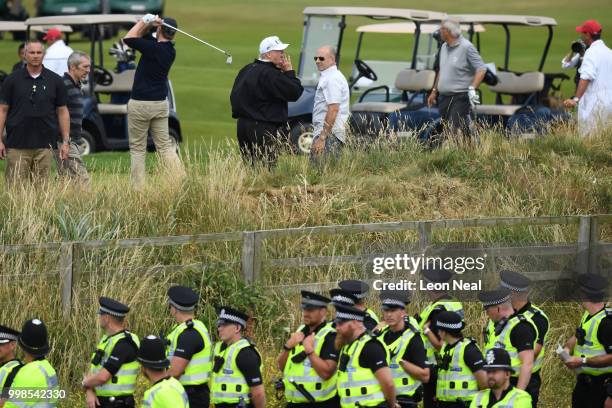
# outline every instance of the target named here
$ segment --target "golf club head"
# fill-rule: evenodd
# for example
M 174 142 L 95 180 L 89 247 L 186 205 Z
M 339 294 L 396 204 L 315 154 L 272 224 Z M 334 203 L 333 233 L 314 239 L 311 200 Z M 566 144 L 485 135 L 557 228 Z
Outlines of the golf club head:
M 226 60 L 226 64 L 230 65 L 231 63 L 232 65 L 233 60 L 231 55 L 228 55 Z

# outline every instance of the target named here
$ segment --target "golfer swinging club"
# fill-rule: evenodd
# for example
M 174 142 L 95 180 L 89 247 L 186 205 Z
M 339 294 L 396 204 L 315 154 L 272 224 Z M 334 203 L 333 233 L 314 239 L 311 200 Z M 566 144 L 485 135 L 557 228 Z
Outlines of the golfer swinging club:
M 168 93 L 168 74 L 176 56 L 173 40 L 177 26 L 176 20 L 169 18 L 161 19 L 157 16 L 148 13 L 134 25 L 122 40 L 126 45 L 141 52 L 141 57 L 137 67 L 130 99 L 128 103 L 128 127 L 131 162 L 131 179 L 135 188 L 140 189 L 145 185 L 145 159 L 148 133 L 150 129 L 156 149 L 161 156 L 167 169 L 174 175 L 182 178 L 184 174 L 183 166 L 178 156 L 176 142 L 170 137 L 168 126 L 169 106 L 167 97 Z M 156 27 L 156 39 L 150 33 L 151 27 Z

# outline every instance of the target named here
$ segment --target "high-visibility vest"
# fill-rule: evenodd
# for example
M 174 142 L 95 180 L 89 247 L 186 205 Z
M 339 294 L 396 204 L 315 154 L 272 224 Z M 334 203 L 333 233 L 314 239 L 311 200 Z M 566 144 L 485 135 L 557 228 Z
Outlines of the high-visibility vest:
M 381 341 L 365 333 L 358 339 L 354 341 L 349 345 L 343 346 L 339 357 L 339 366 L 337 376 L 337 384 L 340 401 L 342 408 L 351 408 L 359 406 L 364 407 L 377 406 L 385 401 L 381 386 L 371 369 L 359 366 L 359 357 L 364 347 L 368 341 Z M 389 354 L 386 347 L 383 345 L 387 355 L 386 359 L 389 361 Z M 342 367 L 342 361 L 348 359 L 345 367 Z
M 212 371 L 211 390 L 211 402 L 215 404 L 236 404 L 243 400 L 246 404 L 250 404 L 250 387 L 238 367 L 236 361 L 239 352 L 248 347 L 252 347 L 260 357 L 260 361 L 262 361 L 259 351 L 246 339 L 243 338 L 238 341 L 221 350 L 222 342 L 216 342 L 214 349 L 214 360 L 222 359 L 223 363 L 217 372 Z M 264 365 L 260 364 L 260 371 Z
M 287 401 L 291 403 L 306 403 L 310 401 L 296 388 L 294 384 L 299 384 L 314 397 L 315 401 L 320 402 L 326 401 L 336 396 L 336 372 L 327 381 L 321 378 L 312 366 L 310 359 L 307 356 L 302 362 L 295 362 L 291 360 L 303 352 L 304 348 L 302 344 L 298 344 L 294 349 L 290 351 L 283 373 L 283 380 L 285 387 L 285 396 Z M 325 324 L 314 336 L 314 353 L 320 357 L 321 351 L 327 335 L 335 331 L 329 324 Z M 305 327 L 301 326 L 298 330 L 299 332 Z
M 14 380 L 11 389 L 17 390 L 21 389 L 32 390 L 52 390 L 51 397 L 56 397 L 59 390 L 59 385 L 57 375 L 54 369 L 46 359 L 32 361 L 22 366 Z M 24 407 L 47 408 L 51 408 L 56 407 L 58 402 L 56 398 L 51 398 L 38 401 L 7 401 L 4 408 L 20 408 Z
M 492 336 L 489 336 L 484 348 L 485 352 L 493 348 L 504 348 L 508 353 L 511 360 L 511 365 L 514 370 L 511 375 L 514 377 L 519 377 L 521 362 L 519 358 L 519 353 L 516 347 L 513 346 L 511 342 L 511 333 L 515 326 L 521 322 L 526 321 L 533 327 L 537 337 L 538 330 L 534 323 L 529 319 L 522 315 L 514 315 L 506 321 L 498 335 L 494 332 Z
M 95 391 L 96 395 L 105 397 L 133 395 L 135 391 L 138 373 L 139 373 L 139 364 L 136 359 L 133 361 L 122 365 L 117 373 L 107 383 L 95 387 Z M 132 342 L 137 349 L 139 346 L 139 337 L 128 331 L 122 331 L 110 336 L 104 336 L 97 345 L 96 351 L 92 355 L 92 362 L 90 365 L 90 374 L 97 374 L 102 368 L 109 358 L 114 348 L 119 341 L 125 339 Z M 98 364 L 94 364 L 93 360 L 96 353 L 103 353 Z
M 421 382 L 415 379 L 406 372 L 402 367 L 400 363 L 410 342 L 414 336 L 419 336 L 418 324 L 413 320 L 404 323 L 407 326 L 401 336 L 397 338 L 394 342 L 385 345 L 390 356 L 390 361 L 389 366 L 392 372 L 393 382 L 398 396 L 413 396 L 421 385 Z M 384 336 L 391 329 L 387 326 L 381 333 L 379 337 L 384 342 Z
M 369 308 L 366 309 L 366 314 L 376 322 L 377 324 L 380 323 L 380 320 L 376 313 L 371 309 Z
M 599 340 L 597 335 L 599 326 L 604 318 L 612 318 L 612 308 L 606 307 L 593 316 L 589 320 L 589 313 L 585 312 L 582 317 L 580 327 L 586 333 L 583 344 L 579 345 L 577 341 L 572 354 L 574 356 L 590 358 L 608 354 Z M 577 368 L 577 372 L 595 376 L 612 373 L 612 366 L 602 367 L 589 367 L 585 366 Z
M 443 349 L 442 360 L 448 362 L 448 366 L 442 364 L 438 366 L 438 376 L 436 390 L 436 396 L 437 400 L 450 402 L 461 401 L 471 401 L 478 391 L 478 383 L 475 376 L 464 360 L 465 349 L 469 345 L 476 342 L 473 339 L 463 338 L 452 347 L 445 345 Z
M 184 372 L 178 380 L 183 386 L 192 385 L 200 385 L 208 382 L 211 374 L 213 365 L 211 356 L 212 350 L 212 344 L 209 333 L 205 325 L 197 319 L 192 319 L 174 327 L 167 337 L 168 343 L 168 359 L 171 360 L 175 352 L 180 334 L 189 328 L 194 328 L 199 334 L 203 340 L 204 346 L 198 353 L 194 354 L 185 368 Z
M 458 313 L 463 320 L 464 312 L 461 303 L 455 300 L 443 299 L 439 299 L 426 307 L 419 315 L 418 321 L 420 329 L 423 330 L 424 326 L 430 319 L 430 315 L 435 308 L 443 308 L 444 310 Z M 439 354 L 435 347 L 432 344 L 427 336 L 421 332 L 422 337 L 426 351 L 426 357 L 428 365 L 433 365 L 437 364 L 437 357 Z
M 532 305 L 522 314 L 531 321 L 532 321 L 536 329 L 537 334 L 536 339 L 540 336 L 539 330 L 532 319 L 536 315 L 541 315 L 548 323 L 550 328 L 550 320 L 543 310 L 536 306 Z M 548 335 L 548 330 L 544 335 L 544 343 L 538 355 L 534 357 L 534 363 L 532 373 L 538 372 L 542 367 L 546 349 L 545 345 Z
M 501 401 L 496 402 L 491 408 L 532 408 L 532 402 L 531 397 L 527 392 L 514 387 L 508 392 Z M 489 389 L 478 392 L 469 407 L 470 408 L 486 408 L 488 407 L 491 390 Z
M 142 407 L 157 408 L 189 408 L 188 397 L 182 384 L 178 380 L 173 377 L 169 377 L 157 383 L 147 390 L 145 391 L 141 405 Z
M 20 360 L 16 359 L 9 361 L 4 364 L 0 367 L 0 393 L 5 387 L 6 381 L 15 368 L 24 365 Z

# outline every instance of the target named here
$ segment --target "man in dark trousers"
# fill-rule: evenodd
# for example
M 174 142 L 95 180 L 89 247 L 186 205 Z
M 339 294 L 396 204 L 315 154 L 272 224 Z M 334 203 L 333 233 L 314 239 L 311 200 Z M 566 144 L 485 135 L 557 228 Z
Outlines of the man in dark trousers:
M 254 164 L 262 159 L 266 165 L 273 165 L 276 159 L 275 145 L 279 134 L 287 124 L 288 116 L 288 102 L 298 100 L 303 92 L 303 88 L 293 69 L 290 58 L 284 52 L 288 45 L 281 42 L 277 36 L 266 37 L 260 44 L 258 59 L 241 69 L 234 83 L 230 98 L 232 107 L 232 116 L 238 119 L 237 126 L 237 135 L 240 151 L 244 160 Z

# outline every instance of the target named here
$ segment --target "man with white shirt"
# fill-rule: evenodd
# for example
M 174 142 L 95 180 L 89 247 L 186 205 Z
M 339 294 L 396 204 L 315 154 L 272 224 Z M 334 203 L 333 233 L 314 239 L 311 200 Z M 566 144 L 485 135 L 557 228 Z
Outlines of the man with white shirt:
M 563 101 L 566 107 L 571 108 L 578 105 L 578 125 L 581 136 L 587 136 L 592 132 L 612 126 L 612 52 L 601 39 L 602 26 L 596 20 L 588 20 L 576 28 L 577 32 L 581 33 L 581 38 L 588 48 L 585 54 L 580 70 L 580 80 L 574 97 Z
M 43 38 L 43 40 L 47 42 L 48 47 L 43 60 L 44 67 L 54 72 L 61 77 L 68 71 L 68 59 L 74 50 L 65 44 L 62 33 L 59 29 L 51 27 Z
M 349 89 L 347 81 L 336 65 L 336 50 L 331 46 L 324 46 L 318 49 L 314 58 L 321 75 L 316 91 L 313 112 L 314 139 L 311 149 L 311 158 L 316 160 L 317 156 L 332 153 L 337 153 L 345 143 L 346 133 L 345 128 L 349 115 Z

